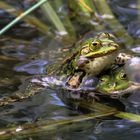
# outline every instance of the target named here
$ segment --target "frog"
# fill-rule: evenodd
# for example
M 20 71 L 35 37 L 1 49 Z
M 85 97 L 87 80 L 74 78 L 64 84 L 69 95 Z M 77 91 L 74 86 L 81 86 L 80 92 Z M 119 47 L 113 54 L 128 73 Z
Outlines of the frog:
M 42 90 L 46 90 L 45 87 L 53 89 L 55 89 L 55 91 L 58 91 L 59 97 L 63 100 L 61 101 L 67 100 L 80 101 L 85 100 L 89 102 L 90 101 L 99 101 L 101 96 L 102 97 L 113 98 L 118 99 L 123 96 L 126 95 L 128 95 L 138 89 L 140 89 L 140 83 L 136 83 L 130 80 L 125 72 L 124 66 L 120 66 L 122 67 L 117 67 L 112 70 L 112 69 L 107 70 L 105 73 L 106 74 L 99 75 L 98 78 L 99 81 L 95 89 L 93 89 L 92 85 L 90 88 L 90 85 L 87 89 L 87 84 L 85 88 L 84 85 L 84 81 L 82 86 L 76 89 L 69 89 L 65 87 L 64 82 L 61 81 L 53 77 L 35 77 L 29 82 L 24 82 L 24 83 L 20 88 L 21 90 L 18 91 L 14 94 L 9 97 L 7 97 L 0 99 L 0 106 L 7 105 L 11 103 L 23 100 L 33 96 Z M 92 78 L 88 79 L 88 80 L 92 80 L 90 79 Z M 87 78 L 86 81 L 87 82 Z M 55 88 L 54 86 L 55 84 Z
M 66 84 L 68 87 L 77 89 L 80 85 L 81 82 L 82 84 L 82 79 L 90 75 L 94 76 L 98 75 L 103 71 L 107 69 L 114 63 L 119 51 L 120 47 L 117 42 L 117 40 L 115 36 L 109 33 L 102 33 L 92 38 L 87 39 L 76 46 L 77 47 L 73 49 L 71 54 L 66 57 L 62 62 L 58 68 L 50 66 L 48 64 L 47 70 L 49 74 L 47 75 L 60 76 L 62 80 L 63 79 L 65 78 L 67 79 Z
M 110 96 L 112 98 L 117 98 L 117 99 L 121 97 L 121 96 L 128 95 L 134 91 L 138 89 L 140 89 L 140 83 L 135 83 L 137 82 L 132 81 L 129 79 L 127 74 L 126 74 L 124 66 L 119 66 L 112 70 L 111 68 L 108 73 L 100 76 L 99 78 L 99 82 L 97 86 L 97 93 L 98 93 L 105 96 Z
M 66 89 L 66 91 L 79 92 L 87 91 L 91 91 L 95 89 L 95 87 L 92 87 L 88 88 L 83 87 L 83 81 L 89 77 L 93 77 L 98 75 L 103 71 L 107 69 L 114 63 L 119 51 L 120 46 L 118 45 L 116 37 L 113 34 L 109 33 L 101 33 L 96 36 L 85 40 L 84 40 L 76 45 L 76 47 L 69 51 L 71 52 L 71 53 L 67 55 L 67 56 L 61 63 L 57 64 L 53 64 L 47 65 L 46 69 L 47 71 L 47 75 L 36 76 L 31 79 L 25 87 L 24 94 L 20 93 L 20 91 L 15 93 L 10 97 L 4 98 L 0 100 L 0 105 L 6 104 L 27 98 L 34 95 L 40 89 L 45 87 L 50 88 L 48 87 L 55 88 L 60 87 L 62 89 Z
M 77 55 L 73 61 L 73 64 L 75 69 L 79 69 L 83 70 L 88 74 L 97 75 L 103 70 L 109 67 L 110 67 L 111 64 L 115 62 L 114 61 L 118 53 L 119 47 L 119 46 L 115 40 L 116 38 L 111 34 L 107 33 L 103 33 L 99 35 L 94 39 L 92 38 L 85 41 L 81 46 L 82 46 L 79 50 L 79 55 Z

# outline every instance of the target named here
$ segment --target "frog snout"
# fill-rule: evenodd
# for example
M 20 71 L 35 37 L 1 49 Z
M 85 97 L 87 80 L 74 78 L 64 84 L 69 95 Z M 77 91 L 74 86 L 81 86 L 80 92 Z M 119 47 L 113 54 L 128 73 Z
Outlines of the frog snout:
M 89 61 L 89 59 L 84 56 L 80 56 L 80 57 L 77 62 L 77 66 L 80 67 L 81 67 L 88 63 Z

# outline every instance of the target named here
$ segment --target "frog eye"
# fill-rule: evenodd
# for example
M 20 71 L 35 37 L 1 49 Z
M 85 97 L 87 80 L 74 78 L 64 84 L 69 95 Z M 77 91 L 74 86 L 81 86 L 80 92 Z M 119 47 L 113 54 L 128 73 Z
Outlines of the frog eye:
M 122 80 L 127 78 L 127 75 L 125 73 L 121 73 L 120 75 L 120 79 L 122 79 Z
M 94 46 L 98 46 L 101 45 L 101 42 L 97 41 L 96 42 L 92 42 L 93 47 Z
M 92 45 L 94 46 L 98 46 L 98 42 L 93 42 Z
M 100 41 L 96 41 L 92 42 L 92 45 L 90 46 L 90 50 L 93 50 L 102 46 Z

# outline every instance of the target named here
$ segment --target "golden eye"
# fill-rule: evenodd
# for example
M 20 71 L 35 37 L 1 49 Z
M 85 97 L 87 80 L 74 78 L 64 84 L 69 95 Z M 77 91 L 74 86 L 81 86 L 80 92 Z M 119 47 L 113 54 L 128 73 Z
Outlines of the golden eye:
M 121 78 L 119 79 L 123 79 L 122 80 L 127 78 L 127 75 L 125 73 L 121 73 L 119 77 Z
M 99 42 L 93 42 L 92 45 L 94 46 L 98 46 L 99 44 Z
M 101 41 L 96 41 L 92 42 L 92 44 L 90 46 L 90 50 L 94 50 L 97 49 L 102 46 Z

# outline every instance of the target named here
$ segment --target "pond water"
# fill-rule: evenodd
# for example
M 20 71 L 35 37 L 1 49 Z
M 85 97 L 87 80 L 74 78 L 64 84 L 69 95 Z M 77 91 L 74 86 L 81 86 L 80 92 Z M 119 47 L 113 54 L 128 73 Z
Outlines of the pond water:
M 60 53 L 62 48 L 67 48 L 70 46 L 69 43 L 65 42 L 61 39 L 60 40 L 55 32 L 54 27 L 51 27 L 53 32 L 51 36 L 44 35 L 40 33 L 34 28 L 26 26 L 21 22 L 14 28 L 9 30 L 5 35 L 0 38 L 0 74 L 0 96 L 1 98 L 12 94 L 18 90 L 21 85 L 26 81 L 24 80 L 39 74 L 45 74 L 45 66 L 51 62 L 56 60 L 61 57 L 55 53 Z M 74 124 L 70 124 L 65 126 L 61 126 L 58 130 L 53 130 L 50 132 L 45 132 L 36 134 L 36 136 L 27 136 L 24 138 L 21 136 L 12 136 L 8 139 L 15 140 L 25 139 L 32 140 L 74 140 L 78 139 L 85 140 L 110 140 L 114 139 L 119 140 L 131 140 L 133 139 L 138 140 L 140 136 L 140 124 L 127 120 L 115 118 L 111 119 L 110 117 L 105 119 L 99 119 L 84 121 Z M 84 113 L 69 106 L 62 102 L 58 96 L 56 91 L 51 89 L 46 91 L 47 90 L 40 91 L 40 93 L 28 99 L 10 104 L 10 105 L 0 107 L 0 128 L 28 123 L 32 123 L 36 122 L 40 120 L 46 121 L 53 120 L 65 119 L 71 116 L 73 117 Z M 125 1 L 119 0 L 109 0 L 107 1 L 110 6 L 112 11 L 116 17 L 123 27 L 134 40 L 134 42 L 130 43 L 129 40 L 125 39 L 125 35 L 121 34 L 120 39 L 123 45 L 125 44 L 126 49 L 139 48 L 140 28 L 140 12 L 138 8 L 140 5 L 138 7 L 138 1 L 129 0 Z M 107 24 L 109 19 L 106 19 L 104 24 L 108 27 L 97 31 L 95 26 L 88 21 L 80 24 L 80 21 L 73 21 L 73 25 L 75 26 L 77 39 L 78 40 L 86 33 L 92 31 L 94 35 L 99 32 L 106 31 L 112 31 L 117 34 L 118 30 L 120 30 L 118 26 L 110 27 Z M 139 94 L 139 90 L 132 97 L 122 101 L 125 106 L 126 111 L 135 113 L 140 115 L 140 100 L 138 100 Z M 0 17 L 2 17 L 0 21 L 0 26 L 1 28 L 6 24 L 14 18 L 6 12 L 0 9 Z M 21 5 L 22 1 L 17 3 L 9 3 L 17 6 L 26 8 L 29 6 Z M 64 4 L 64 10 L 66 9 L 67 1 Z M 25 0 L 23 4 L 27 4 L 27 1 Z M 137 52 L 139 56 L 140 52 Z M 70 40 L 67 41 L 71 42 Z

